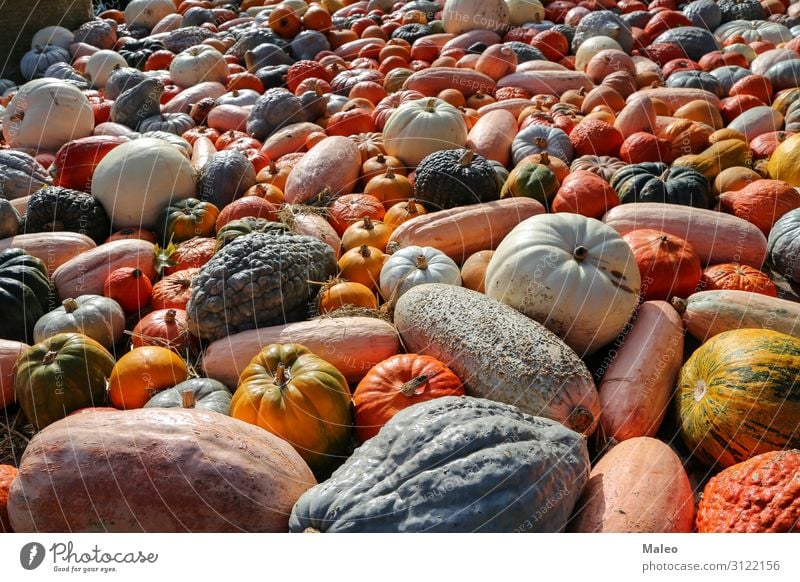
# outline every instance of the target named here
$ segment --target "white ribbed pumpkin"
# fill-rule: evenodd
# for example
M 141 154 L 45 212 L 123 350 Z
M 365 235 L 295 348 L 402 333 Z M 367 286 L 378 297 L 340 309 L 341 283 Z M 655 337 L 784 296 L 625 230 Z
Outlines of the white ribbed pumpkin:
M 505 303 L 544 325 L 559 336 L 580 355 L 591 353 L 615 338 L 629 320 L 637 303 L 641 281 L 639 270 L 631 248 L 615 230 L 600 221 L 571 213 L 537 215 L 521 222 L 500 243 L 487 267 L 485 288 L 488 296 Z
M 460 269 L 453 260 L 437 249 L 430 247 L 409 246 L 399 250 L 388 257 L 381 270 L 379 284 L 382 295 L 386 301 L 395 301 L 410 289 L 418 285 L 429 283 L 440 283 L 461 286 Z
M 101 88 L 105 87 L 107 80 L 117 67 L 123 68 L 128 66 L 124 58 L 117 52 L 110 50 L 100 50 L 89 57 L 85 71 L 86 75 L 92 83 L 92 87 L 97 88 Z
M 103 206 L 116 228 L 133 227 L 152 229 L 156 226 L 158 215 L 170 202 L 193 197 L 196 191 L 195 172 L 189 161 L 177 147 L 163 140 L 151 138 L 140 138 L 116 147 L 98 164 L 92 179 L 92 194 Z
M 224 55 L 209 45 L 198 45 L 185 50 L 178 54 L 172 61 L 169 68 L 170 78 L 177 85 L 184 88 L 194 86 L 202 82 L 216 82 L 225 84 L 229 73 L 227 64 Z
M 177 12 L 175 4 L 172 0 L 132 0 L 125 9 L 125 20 L 127 25 L 139 24 L 151 30 L 161 19 L 170 14 Z

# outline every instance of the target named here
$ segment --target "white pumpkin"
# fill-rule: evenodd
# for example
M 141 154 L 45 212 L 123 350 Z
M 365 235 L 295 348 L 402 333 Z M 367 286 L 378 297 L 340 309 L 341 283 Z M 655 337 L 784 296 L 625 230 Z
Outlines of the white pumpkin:
M 89 57 L 85 71 L 86 75 L 94 88 L 101 88 L 105 87 L 107 80 L 117 67 L 123 68 L 128 66 L 124 58 L 117 52 L 110 50 L 100 50 Z
M 509 23 L 514 26 L 521 26 L 527 23 L 538 23 L 543 21 L 545 17 L 545 11 L 543 5 L 537 0 L 506 0 L 509 16 Z
M 628 322 L 637 304 L 641 282 L 640 274 L 631 248 L 616 231 L 600 221 L 571 213 L 537 215 L 521 222 L 502 241 L 491 258 L 486 271 L 485 291 L 488 296 L 507 304 L 544 325 L 560 337 L 581 356 L 595 351 L 615 338 Z
M 55 152 L 67 142 L 91 135 L 94 128 L 94 115 L 87 97 L 74 85 L 61 80 L 46 78 L 29 82 L 23 85 L 11 100 L 2 119 L 2 130 L 5 141 L 13 148 L 28 148 L 36 150 Z
M 177 11 L 175 4 L 172 0 L 132 0 L 125 9 L 125 20 L 127 25 L 139 24 L 151 30 L 164 17 Z
M 445 32 L 454 34 L 458 34 L 479 29 L 501 32 L 507 29 L 509 24 L 509 11 L 505 0 L 446 0 L 442 13 L 442 19 Z
M 31 49 L 48 45 L 55 45 L 68 50 L 74 42 L 74 34 L 69 30 L 60 26 L 48 26 L 36 32 L 31 41 Z
M 176 56 L 170 64 L 169 71 L 173 83 L 181 87 L 188 88 L 203 82 L 217 82 L 225 84 L 229 73 L 227 64 L 224 55 L 209 45 L 197 45 L 183 51 Z
M 461 112 L 450 104 L 437 98 L 429 97 L 404 104 L 392 113 L 383 130 L 384 146 L 388 154 L 398 158 L 409 166 L 417 166 L 421 160 L 431 153 L 442 150 L 464 147 L 467 139 L 467 127 Z
M 575 70 L 585 71 L 589 62 L 595 55 L 604 50 L 614 49 L 622 52 L 622 47 L 612 38 L 605 36 L 596 36 L 588 39 L 581 44 L 575 54 Z
M 151 138 L 140 138 L 116 147 L 99 163 L 93 175 L 92 194 L 103 206 L 116 228 L 137 227 L 152 229 L 156 227 L 158 215 L 170 202 L 193 197 L 196 191 L 195 173 L 190 162 L 178 148 L 163 140 Z
M 381 293 L 386 301 L 395 301 L 410 289 L 418 285 L 429 283 L 440 283 L 461 286 L 460 270 L 456 263 L 441 251 L 432 247 L 409 246 L 395 252 L 387 258 L 380 272 L 379 284 Z
M 33 333 L 35 342 L 39 343 L 59 333 L 76 332 L 86 335 L 110 350 L 124 335 L 126 318 L 123 309 L 115 300 L 99 295 L 85 295 L 75 298 L 68 298 L 63 301 L 61 306 L 47 313 L 36 322 Z

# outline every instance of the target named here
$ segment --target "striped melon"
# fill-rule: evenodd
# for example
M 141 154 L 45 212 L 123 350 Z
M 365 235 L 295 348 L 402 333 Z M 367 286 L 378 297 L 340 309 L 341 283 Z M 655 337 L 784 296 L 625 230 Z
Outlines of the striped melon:
M 710 465 L 717 462 L 725 468 L 762 453 L 789 448 L 800 448 L 800 385 L 797 381 L 800 374 L 800 339 L 776 331 L 761 329 L 740 329 L 722 333 L 714 337 L 695 351 L 680 371 L 676 396 L 676 404 L 683 440 L 698 459 Z

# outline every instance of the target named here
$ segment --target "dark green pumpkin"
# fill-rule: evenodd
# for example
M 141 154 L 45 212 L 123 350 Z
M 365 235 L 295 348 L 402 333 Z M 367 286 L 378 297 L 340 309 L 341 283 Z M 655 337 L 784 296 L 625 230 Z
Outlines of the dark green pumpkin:
M 180 383 L 173 387 L 156 393 L 146 404 L 144 408 L 193 408 L 212 411 L 229 416 L 232 395 L 226 386 L 219 381 L 208 378 L 194 378 Z
M 32 346 L 21 355 L 17 363 L 15 390 L 18 402 L 29 421 L 40 430 L 50 424 L 81 408 L 104 406 L 106 399 L 106 382 L 115 363 L 113 356 L 96 341 L 80 333 L 62 333 Z
M 133 87 L 125 90 L 115 100 L 110 113 L 110 121 L 135 129 L 142 120 L 160 113 L 160 99 L 164 90 L 164 85 L 158 79 L 150 77 L 143 80 Z
M 12 248 L 0 251 L 0 315 L 0 338 L 29 343 L 33 342 L 33 329 L 37 320 L 48 311 L 49 301 L 50 283 L 45 265 L 41 260 L 26 253 L 21 249 Z
M 219 215 L 219 209 L 211 203 L 193 198 L 188 198 L 181 200 L 173 201 L 163 210 L 158 219 L 157 229 L 161 244 L 166 245 L 171 242 L 176 244 L 188 240 L 197 236 L 202 237 L 209 237 L 214 235 L 216 219 Z
M 359 447 L 329 479 L 307 491 L 294 506 L 289 523 L 290 532 L 318 531 L 323 532 L 557 532 L 563 530 L 587 481 L 590 467 L 585 438 L 553 420 L 527 415 L 510 405 L 473 397 L 443 397 L 414 405 L 399 412 L 372 438 Z
M 610 184 L 619 196 L 621 203 L 644 202 L 655 202 L 684 205 L 699 208 L 709 208 L 709 183 L 702 174 L 689 167 L 670 168 L 661 162 L 647 162 L 627 166 L 619 170 L 612 176 Z
M 499 199 L 501 186 L 500 179 L 491 162 L 470 149 L 452 149 L 439 151 L 428 155 L 421 161 L 416 170 L 414 188 L 414 198 L 420 201 L 432 211 L 492 201 Z
M 249 217 L 245 217 L 227 222 L 217 233 L 216 240 L 216 250 L 219 250 L 232 241 L 241 236 L 255 232 L 269 234 L 291 235 L 293 233 L 290 227 L 283 223 L 269 221 L 263 218 Z
M 547 208 L 557 193 L 559 186 L 558 180 L 554 172 L 544 165 L 531 162 L 523 162 L 511 171 L 501 191 L 501 198 L 512 197 L 525 197 L 532 198 L 540 202 Z
M 86 235 L 99 245 L 111 235 L 111 222 L 102 205 L 88 193 L 57 186 L 45 186 L 31 195 L 23 222 L 24 232 L 29 233 L 64 231 L 74 232 Z

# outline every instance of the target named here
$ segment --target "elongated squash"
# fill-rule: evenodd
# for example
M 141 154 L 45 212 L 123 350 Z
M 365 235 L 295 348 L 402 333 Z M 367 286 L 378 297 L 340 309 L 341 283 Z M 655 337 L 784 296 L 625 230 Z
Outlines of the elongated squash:
M 280 129 L 270 136 L 264 143 L 260 151 L 267 155 L 272 160 L 276 160 L 280 157 L 287 154 L 302 151 L 305 145 L 306 139 L 311 133 L 324 131 L 321 127 L 313 123 L 307 122 L 303 122 L 290 125 Z
M 474 70 L 452 67 L 437 67 L 418 71 L 409 76 L 404 83 L 403 89 L 418 91 L 426 96 L 434 96 L 446 89 L 457 89 L 467 97 L 479 92 L 493 94 L 497 87 L 494 80 L 487 76 Z
M 686 104 L 696 100 L 702 100 L 707 102 L 709 106 L 718 110 L 721 108 L 721 103 L 718 97 L 712 93 L 701 89 L 669 87 L 656 87 L 652 88 L 642 89 L 631 95 L 626 99 L 628 103 L 640 98 L 647 97 L 651 99 L 658 99 L 664 102 L 668 106 L 671 115 L 672 114 Z
M 389 248 L 396 249 L 412 246 L 428 246 L 435 247 L 460 264 L 476 251 L 494 249 L 507 234 L 518 224 L 527 218 L 545 212 L 544 206 L 536 200 L 521 197 L 500 200 L 487 203 L 464 206 L 428 214 L 414 218 L 402 224 L 391 234 Z
M 680 314 L 686 331 L 702 342 L 724 332 L 744 328 L 769 329 L 800 338 L 800 303 L 767 296 L 763 294 L 737 290 L 710 290 L 694 293 L 685 299 L 673 298 L 673 305 Z
M 337 368 L 351 384 L 360 381 L 373 366 L 401 351 L 400 339 L 396 330 L 390 323 L 376 318 L 353 316 L 355 317 L 325 318 L 245 331 L 225 337 L 211 343 L 204 354 L 203 367 L 206 376 L 218 380 L 233 389 L 237 386 L 240 374 L 258 352 L 269 344 L 299 343 Z
M 324 139 L 303 156 L 290 172 L 286 184 L 285 192 L 286 202 L 292 204 L 303 203 L 320 194 L 326 187 L 333 193 L 339 195 L 351 193 L 354 189 L 360 173 L 361 156 L 355 143 L 348 138 L 340 136 L 332 136 Z
M 0 339 L 0 410 L 16 402 L 15 384 L 16 368 L 16 362 L 20 355 L 26 351 L 29 347 L 27 344 L 11 340 Z
M 19 235 L 0 240 L 0 251 L 10 248 L 20 248 L 43 261 L 48 271 L 51 276 L 57 268 L 71 259 L 96 247 L 96 245 L 92 239 L 79 233 L 63 231 L 25 234 Z
M 408 351 L 430 355 L 446 363 L 464 383 L 468 394 L 514 405 L 526 413 L 551 418 L 578 432 L 589 434 L 594 430 L 600 413 L 599 398 L 591 375 L 576 353 L 549 330 L 512 308 L 475 291 L 445 284 L 426 284 L 412 288 L 400 297 L 395 307 L 394 321 Z
M 568 527 L 570 532 L 623 533 L 690 533 L 693 527 L 694 507 L 692 487 L 681 461 L 668 445 L 658 439 L 638 437 L 623 442 L 613 447 L 592 469 L 589 480 L 577 505 L 575 516 Z
M 584 73 L 576 71 L 540 70 L 536 71 L 525 71 L 513 73 L 502 78 L 497 84 L 498 88 L 507 87 L 519 87 L 534 95 L 544 94 L 560 96 L 567 91 L 583 89 L 589 91 L 594 86 L 590 78 Z
M 499 162 L 504 166 L 508 166 L 511 156 L 511 146 L 518 129 L 516 118 L 512 113 L 502 110 L 495 110 L 487 113 L 482 116 L 469 132 L 466 145 L 487 159 Z
M 728 139 L 714 143 L 699 154 L 682 156 L 673 162 L 673 167 L 688 166 L 703 174 L 711 182 L 723 170 L 728 168 L 748 165 L 751 153 L 747 142 L 735 139 Z
M 728 467 L 762 453 L 790 448 L 800 448 L 800 434 L 797 429 L 800 408 L 800 339 L 776 331 L 759 329 L 740 329 L 722 333 L 712 338 L 695 351 L 681 370 L 675 400 L 675 407 L 683 441 L 698 460 L 710 466 L 715 463 Z
M 684 332 L 679 316 L 669 304 L 663 301 L 648 301 L 640 304 L 634 321 L 625 328 L 607 356 L 609 363 L 602 376 L 599 392 L 602 409 L 601 419 L 603 436 L 608 440 L 621 441 L 637 437 L 651 437 L 655 435 L 667 410 L 675 383 L 683 362 Z
M 689 242 L 700 257 L 704 265 L 730 262 L 747 264 L 756 268 L 761 267 L 767 255 L 767 239 L 755 225 L 737 217 L 714 211 L 673 204 L 649 203 L 623 204 L 612 209 L 603 217 L 603 221 L 623 235 L 635 229 L 656 229 L 681 238 Z

